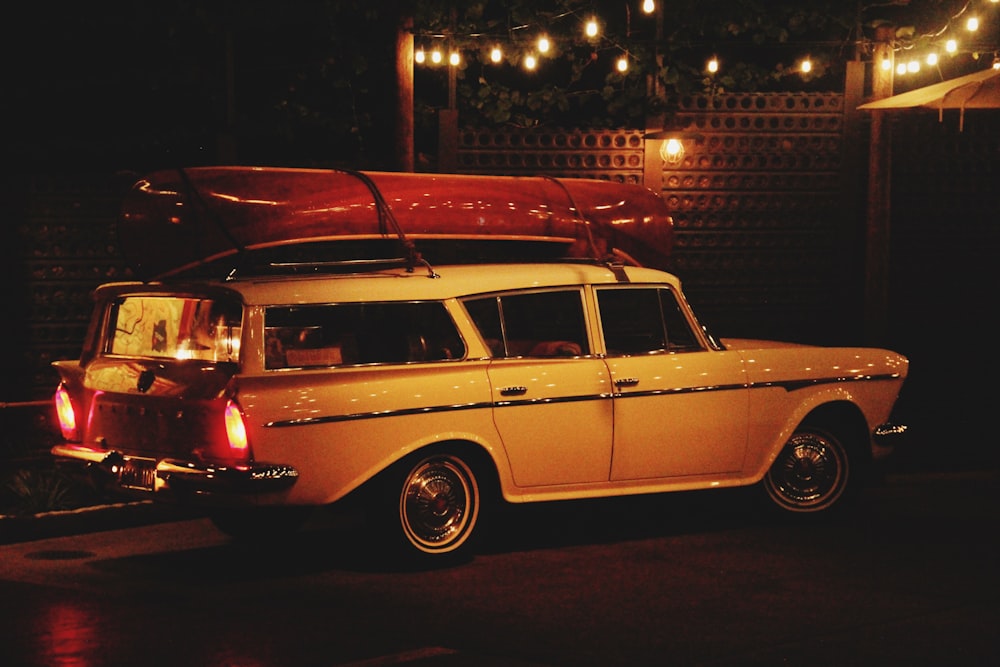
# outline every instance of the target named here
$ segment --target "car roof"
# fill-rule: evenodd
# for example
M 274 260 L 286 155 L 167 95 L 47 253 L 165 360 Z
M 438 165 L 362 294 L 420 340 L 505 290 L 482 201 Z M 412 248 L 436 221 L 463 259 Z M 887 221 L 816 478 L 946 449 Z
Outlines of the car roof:
M 679 289 L 680 281 L 672 274 L 652 268 L 630 266 L 624 267 L 578 262 L 465 264 L 415 268 L 411 271 L 404 268 L 350 273 L 314 273 L 307 275 L 282 275 L 241 278 L 230 281 L 211 281 L 114 284 L 103 286 L 101 291 L 185 291 L 198 292 L 206 289 L 238 292 L 246 304 L 253 305 L 378 301 L 437 300 L 511 290 L 545 288 L 591 284 L 644 283 L 667 283 Z

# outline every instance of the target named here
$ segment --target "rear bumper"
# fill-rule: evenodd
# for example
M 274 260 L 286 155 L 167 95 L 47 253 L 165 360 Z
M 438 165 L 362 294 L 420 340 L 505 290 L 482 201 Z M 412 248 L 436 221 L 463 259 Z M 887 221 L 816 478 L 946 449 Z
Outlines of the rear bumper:
M 235 466 L 227 466 L 172 459 L 151 459 L 128 456 L 120 452 L 70 444 L 61 444 L 53 447 L 51 453 L 58 458 L 85 462 L 94 472 L 99 472 L 124 491 L 157 493 L 166 492 L 186 497 L 195 496 L 238 496 L 277 492 L 290 488 L 298 479 L 298 471 L 290 466 L 279 464 L 257 463 Z

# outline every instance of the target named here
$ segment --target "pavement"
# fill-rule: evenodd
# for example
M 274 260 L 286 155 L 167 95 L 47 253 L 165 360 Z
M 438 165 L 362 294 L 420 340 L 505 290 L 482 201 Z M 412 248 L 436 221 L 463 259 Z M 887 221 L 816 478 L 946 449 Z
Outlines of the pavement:
M 63 511 L 55 511 L 23 516 L 0 515 L 0 545 L 10 544 L 141 526 L 203 517 L 205 514 L 194 509 L 149 501 L 136 501 L 98 505 Z M 924 470 L 888 473 L 877 484 L 907 484 L 934 479 L 949 482 L 973 481 L 979 483 L 1000 484 L 1000 470 L 991 468 L 977 470 L 928 471 Z

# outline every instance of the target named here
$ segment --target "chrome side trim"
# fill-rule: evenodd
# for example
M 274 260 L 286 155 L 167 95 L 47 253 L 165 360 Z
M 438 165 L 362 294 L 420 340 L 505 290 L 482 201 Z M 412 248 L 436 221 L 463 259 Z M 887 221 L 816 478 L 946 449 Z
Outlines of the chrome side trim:
M 817 385 L 864 381 L 885 381 L 898 379 L 900 374 L 881 374 L 832 377 L 814 379 L 759 382 L 747 384 L 741 383 L 658 389 L 653 390 L 606 393 L 591 395 L 498 401 L 421 407 L 379 411 L 278 420 L 265 423 L 265 427 L 274 428 L 335 423 L 386 417 L 403 416 L 475 409 L 490 409 L 529 405 L 566 403 L 597 400 L 633 398 L 663 395 L 678 395 L 692 393 L 753 389 L 782 388 L 789 392 Z
M 870 375 L 862 374 L 846 376 L 839 376 L 824 378 L 797 380 L 783 380 L 751 383 L 750 388 L 782 387 L 788 392 L 812 386 L 824 384 L 832 384 L 861 381 L 884 381 L 897 380 L 901 377 L 899 373 Z
M 309 417 L 274 421 L 265 423 L 264 426 L 278 428 L 293 426 L 334 423 L 391 416 L 401 416 L 486 408 L 492 408 L 493 404 L 489 402 L 478 402 L 474 403 L 422 407 L 348 414 L 342 415 L 333 415 L 317 417 Z

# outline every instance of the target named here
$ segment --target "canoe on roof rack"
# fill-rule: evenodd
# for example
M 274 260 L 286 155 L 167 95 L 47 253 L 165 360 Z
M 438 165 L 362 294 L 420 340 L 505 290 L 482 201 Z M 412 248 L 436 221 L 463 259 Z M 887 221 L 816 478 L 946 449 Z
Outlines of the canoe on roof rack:
M 139 180 L 124 198 L 118 236 L 124 255 L 139 278 L 150 279 L 180 275 L 210 266 L 213 271 L 246 270 L 251 256 L 269 256 L 272 264 L 380 258 L 378 246 L 399 248 L 399 243 L 415 248 L 433 262 L 451 261 L 444 248 L 458 248 L 468 260 L 467 244 L 503 245 L 514 259 L 520 249 L 545 247 L 555 256 L 582 257 L 618 250 L 646 264 L 662 267 L 669 259 L 672 241 L 672 223 L 663 200 L 648 188 L 605 181 L 537 176 L 497 176 L 257 167 L 220 166 L 158 171 Z

